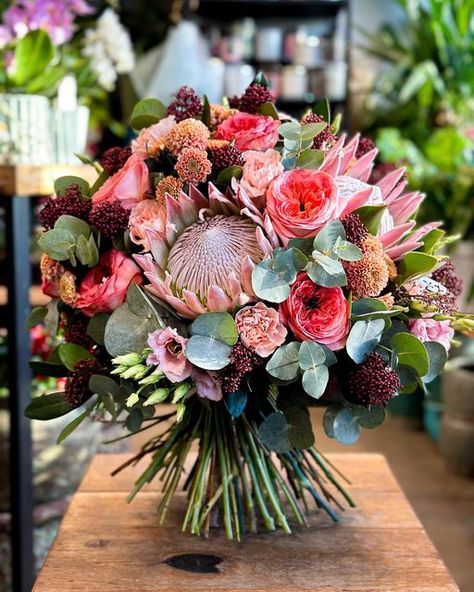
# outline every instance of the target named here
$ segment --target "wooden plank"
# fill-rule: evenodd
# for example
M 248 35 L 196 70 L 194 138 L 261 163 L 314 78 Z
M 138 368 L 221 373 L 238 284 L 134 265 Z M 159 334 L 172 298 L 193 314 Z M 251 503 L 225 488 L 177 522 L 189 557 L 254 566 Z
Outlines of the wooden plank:
M 158 526 L 155 511 L 159 493 L 151 488 L 137 496 L 132 504 L 124 504 L 125 493 L 136 476 L 135 470 L 127 470 L 117 482 L 107 476 L 113 466 L 125 460 L 122 455 L 100 455 L 95 458 L 78 492 L 74 497 L 51 551 L 34 587 L 34 592 L 202 592 L 311 590 L 317 592 L 457 592 L 457 588 L 395 481 L 386 461 L 379 454 L 331 454 L 329 459 L 352 478 L 351 492 L 357 499 L 359 507 L 342 512 L 340 525 L 334 526 L 320 510 L 312 513 L 310 529 L 296 527 L 292 537 L 279 532 L 247 537 L 242 544 L 227 541 L 220 530 L 214 531 L 207 540 L 180 533 L 185 497 L 179 493 L 164 526 Z M 171 567 L 166 561 L 171 557 L 183 554 L 202 554 L 216 556 L 220 561 L 214 574 L 191 573 Z
M 52 299 L 48 296 L 42 292 L 41 286 L 37 285 L 30 286 L 30 302 L 32 306 L 40 306 L 45 305 Z M 8 290 L 6 286 L 0 285 L 0 306 L 5 306 L 8 301 Z
M 97 177 L 97 173 L 91 165 L 46 165 L 42 166 L 34 165 L 25 165 L 6 165 L 0 166 L 0 196 L 4 197 L 19 196 L 44 196 L 49 195 L 53 192 L 54 186 L 54 181 L 61 176 L 80 176 L 92 184 Z

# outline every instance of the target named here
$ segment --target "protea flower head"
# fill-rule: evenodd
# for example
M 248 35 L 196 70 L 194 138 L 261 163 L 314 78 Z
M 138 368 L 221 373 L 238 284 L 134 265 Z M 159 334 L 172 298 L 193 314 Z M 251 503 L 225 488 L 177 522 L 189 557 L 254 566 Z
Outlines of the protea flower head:
M 327 154 L 320 169 L 334 176 L 342 197 L 343 209 L 341 213 L 342 218 L 361 206 L 370 205 L 383 205 L 388 206 L 382 218 L 379 230 L 379 238 L 384 246 L 386 254 L 393 260 L 399 259 L 409 252 L 422 246 L 421 239 L 434 229 L 441 225 L 437 222 L 428 224 L 412 232 L 416 222 L 410 219 L 426 196 L 419 192 L 405 192 L 407 183 L 404 179 L 405 168 L 399 168 L 384 176 L 375 186 L 368 183 L 377 153 L 376 149 L 369 150 L 361 158 L 356 158 L 361 135 L 354 136 L 350 141 L 346 142 L 346 136 L 342 135 L 337 142 Z
M 182 317 L 191 318 L 208 311 L 230 311 L 255 299 L 251 280 L 253 268 L 279 244 L 271 240 L 262 224 L 241 211 L 242 207 L 230 193 L 224 195 L 210 183 L 208 198 L 191 185 L 188 195 L 182 192 L 178 200 L 167 194 L 165 198 L 166 216 L 166 227 L 164 231 L 149 230 L 147 234 L 151 252 L 134 256 L 150 282 L 147 288 L 150 292 L 173 307 Z

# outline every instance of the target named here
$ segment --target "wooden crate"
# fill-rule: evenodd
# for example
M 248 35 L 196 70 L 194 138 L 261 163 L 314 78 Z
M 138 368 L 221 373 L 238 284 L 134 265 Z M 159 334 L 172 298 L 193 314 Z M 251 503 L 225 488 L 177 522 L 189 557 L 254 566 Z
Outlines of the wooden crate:
M 207 540 L 179 532 L 184 500 L 181 495 L 173 506 L 163 527 L 158 526 L 155 511 L 159 494 L 159 482 L 150 483 L 129 506 L 123 500 L 143 466 L 128 469 L 112 479 L 108 473 L 127 458 L 120 455 L 97 455 L 71 503 L 50 553 L 34 587 L 34 592 L 221 592 L 310 590 L 316 592 L 453 592 L 458 589 L 401 490 L 384 457 L 377 454 L 328 454 L 329 459 L 353 482 L 349 489 L 359 506 L 342 513 L 340 525 L 333 525 L 322 511 L 314 511 L 310 528 L 295 527 L 293 537 L 277 532 L 248 537 L 241 543 L 226 541 L 222 533 L 216 532 Z M 181 555 L 199 556 L 181 559 L 187 569 L 206 566 L 211 573 L 191 572 L 169 564 Z

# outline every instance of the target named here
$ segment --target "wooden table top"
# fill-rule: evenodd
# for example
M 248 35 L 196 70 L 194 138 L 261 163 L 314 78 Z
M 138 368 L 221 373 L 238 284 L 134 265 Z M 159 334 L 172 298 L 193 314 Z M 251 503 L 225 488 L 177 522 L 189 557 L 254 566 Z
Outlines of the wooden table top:
M 77 176 L 82 178 L 93 184 L 97 178 L 97 173 L 92 165 L 32 165 L 20 164 L 18 165 L 0 165 L 0 197 L 23 196 L 47 196 L 53 193 L 55 180 L 62 176 Z
M 150 483 L 129 506 L 123 500 L 143 467 L 131 467 L 112 479 L 109 473 L 128 457 L 121 455 L 96 455 L 70 506 L 51 550 L 33 588 L 33 592 L 221 592 L 310 590 L 316 592 L 454 592 L 458 589 L 409 504 L 382 454 L 327 454 L 330 460 L 353 482 L 349 489 L 358 506 L 342 513 L 340 525 L 334 526 L 320 510 L 313 513 L 310 528 L 295 527 L 293 537 L 280 532 L 249 536 L 241 543 L 226 541 L 221 532 L 213 532 L 208 540 L 180 533 L 184 498 L 180 495 L 162 528 L 157 525 L 156 507 L 159 494 L 159 482 Z M 165 561 L 181 554 L 202 554 L 214 556 L 221 560 L 214 573 L 192 573 L 171 566 Z

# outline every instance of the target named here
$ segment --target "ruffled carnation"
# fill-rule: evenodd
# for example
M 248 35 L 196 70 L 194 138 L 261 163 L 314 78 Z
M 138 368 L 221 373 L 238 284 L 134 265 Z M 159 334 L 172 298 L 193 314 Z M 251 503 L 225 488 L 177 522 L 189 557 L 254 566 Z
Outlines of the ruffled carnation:
M 168 327 L 163 330 L 159 329 L 150 334 L 147 341 L 148 345 L 152 350 L 147 359 L 147 364 L 157 366 L 172 383 L 181 382 L 190 376 L 193 368 L 191 364 L 187 359 L 185 355 L 185 348 L 188 340 L 179 335 L 175 329 Z
M 157 201 L 148 199 L 142 201 L 135 205 L 131 211 L 129 222 L 130 238 L 133 243 L 142 246 L 144 251 L 148 251 L 152 248 L 150 241 L 157 232 L 159 234 L 164 232 L 166 223 L 166 210 L 163 204 Z
M 249 150 L 256 150 L 263 151 L 270 148 L 274 148 L 279 138 L 279 134 L 278 129 L 280 122 L 268 116 L 259 115 L 255 115 L 239 112 L 227 119 L 217 127 L 215 136 L 217 139 L 234 140 L 236 146 L 242 151 Z
M 345 298 L 343 292 L 339 287 L 327 288 L 316 285 L 304 272 L 300 272 L 295 283 L 291 287 L 290 295 L 287 300 L 280 305 L 280 316 L 284 324 L 289 327 L 297 339 L 313 341 L 327 345 L 330 349 L 335 350 L 343 348 L 349 331 L 349 304 Z
M 256 305 L 243 308 L 235 315 L 235 322 L 239 336 L 243 344 L 260 356 L 264 358 L 272 355 L 277 348 L 284 343 L 287 334 L 287 330 L 281 322 L 277 311 L 272 308 L 268 308 L 263 302 L 258 302 Z
M 240 185 L 247 195 L 254 201 L 262 202 L 270 183 L 284 170 L 279 152 L 273 149 L 269 149 L 264 152 L 249 150 L 243 153 L 244 164 L 243 169 L 243 173 Z M 261 203 L 257 203 L 257 205 L 264 205 Z
M 339 209 L 339 192 L 332 176 L 324 172 L 305 169 L 294 169 L 282 173 L 271 182 L 266 194 L 267 204 L 267 212 L 278 235 L 286 245 L 289 239 L 311 237 L 328 222 L 338 217 Z
M 454 331 L 448 320 L 438 321 L 431 318 L 424 318 L 422 319 L 411 319 L 408 323 L 408 327 L 411 333 L 423 342 L 430 341 L 434 341 L 443 345 L 448 352 L 450 348 L 452 340 L 454 336 Z
M 186 148 L 180 152 L 175 168 L 176 171 L 183 182 L 194 184 L 198 184 L 204 182 L 211 173 L 212 165 L 207 156 L 207 152 L 198 148 L 193 148 Z

